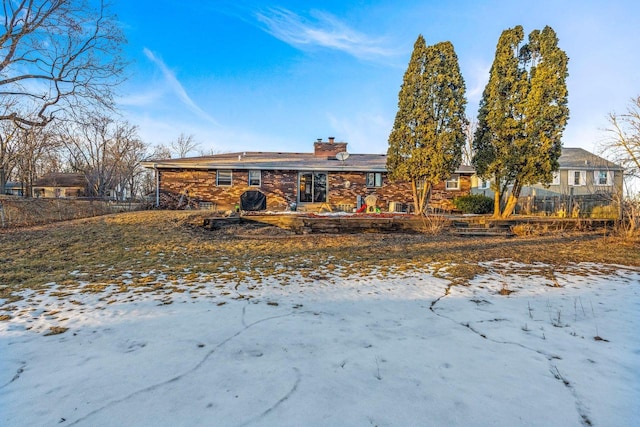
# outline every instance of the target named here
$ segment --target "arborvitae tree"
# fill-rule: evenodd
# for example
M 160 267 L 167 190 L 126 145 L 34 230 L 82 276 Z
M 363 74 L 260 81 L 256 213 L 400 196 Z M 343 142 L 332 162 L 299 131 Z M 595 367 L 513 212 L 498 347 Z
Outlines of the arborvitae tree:
M 473 144 L 475 153 L 473 164 L 478 175 L 487 178 L 493 178 L 492 188 L 495 194 L 494 215 L 498 216 L 500 211 L 500 202 L 502 195 L 511 179 L 509 163 L 510 151 L 515 144 L 515 140 L 518 136 L 518 129 L 517 122 L 521 116 L 520 94 L 523 90 L 523 78 L 519 69 L 519 62 L 515 53 L 523 38 L 523 31 L 521 26 L 503 31 L 499 40 L 494 61 L 490 73 L 489 81 L 484 90 L 479 109 L 478 124 Z
M 524 35 L 522 26 L 503 31 L 498 43 L 489 81 L 484 91 L 479 110 L 478 125 L 473 144 L 475 152 L 473 163 L 478 174 L 485 178 L 493 178 L 492 188 L 495 194 L 494 216 L 508 217 L 512 213 L 523 186 L 539 183 L 548 184 L 559 167 L 558 159 L 561 153 L 561 136 L 568 120 L 567 93 L 566 83 L 568 58 L 564 51 L 558 48 L 558 40 L 554 30 L 547 26 L 542 31 L 536 30 L 531 33 L 527 44 L 521 45 Z M 511 189 L 504 205 L 501 203 L 510 185 Z
M 425 210 L 430 198 L 433 185 L 450 177 L 461 162 L 462 148 L 465 142 L 464 128 L 467 122 L 465 115 L 465 86 L 453 46 L 449 41 L 427 47 L 421 34 L 415 43 L 413 52 L 399 93 L 398 108 L 393 128 L 389 137 L 389 146 L 387 156 L 387 170 L 392 181 L 410 181 L 412 188 L 416 214 L 422 214 Z

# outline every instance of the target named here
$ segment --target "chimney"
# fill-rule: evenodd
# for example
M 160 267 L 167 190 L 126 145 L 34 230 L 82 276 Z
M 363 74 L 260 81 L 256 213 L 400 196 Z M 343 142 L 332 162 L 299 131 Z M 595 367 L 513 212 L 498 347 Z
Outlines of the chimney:
M 336 159 L 335 155 L 340 152 L 344 152 L 347 151 L 347 142 L 335 142 L 335 137 L 329 137 L 329 142 L 323 142 L 322 139 L 318 139 L 314 144 L 314 155 L 317 157 L 325 157 L 329 159 L 335 160 Z

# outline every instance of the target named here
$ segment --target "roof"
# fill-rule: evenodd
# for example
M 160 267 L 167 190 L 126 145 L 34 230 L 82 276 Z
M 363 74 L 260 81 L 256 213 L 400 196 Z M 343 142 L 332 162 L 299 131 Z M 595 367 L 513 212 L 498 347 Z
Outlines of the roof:
M 382 172 L 386 172 L 386 154 L 350 154 L 346 160 L 342 161 L 329 157 L 317 156 L 313 153 L 265 152 L 236 152 L 197 157 L 170 159 L 149 160 L 142 163 L 145 168 L 174 169 L 197 169 L 272 170 L 328 171 Z M 615 170 L 624 170 L 620 166 L 581 148 L 564 147 L 559 159 L 560 169 L 596 170 L 600 169 Z M 475 173 L 474 167 L 467 165 L 462 165 L 454 172 L 465 174 L 471 174 Z
M 596 170 L 598 169 L 617 170 L 623 170 L 623 167 L 620 166 L 590 152 L 581 148 L 563 148 L 562 153 L 559 159 L 560 169 Z
M 147 168 L 169 169 L 173 168 L 188 169 L 224 169 L 247 170 L 251 169 L 268 170 L 330 171 L 382 172 L 386 172 L 386 154 L 351 154 L 343 161 L 324 156 L 317 156 L 313 153 L 263 152 L 238 152 L 198 157 L 144 161 L 142 165 Z M 475 170 L 470 166 L 462 165 L 455 172 L 472 174 Z
M 87 184 L 87 183 L 83 174 L 71 173 L 49 173 L 36 180 L 33 187 L 79 187 L 84 188 Z

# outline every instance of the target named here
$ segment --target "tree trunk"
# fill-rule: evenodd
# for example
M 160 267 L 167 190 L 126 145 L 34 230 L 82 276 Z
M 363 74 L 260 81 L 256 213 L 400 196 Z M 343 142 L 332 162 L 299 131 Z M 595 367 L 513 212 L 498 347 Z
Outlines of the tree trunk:
M 512 192 L 510 193 L 505 207 L 502 213 L 501 218 L 507 218 L 511 216 L 517 204 L 521 190 L 521 185 L 517 180 L 514 184 Z
M 419 189 L 416 180 L 412 180 L 412 185 L 413 195 L 415 210 L 415 215 L 424 215 L 426 207 L 431 195 L 432 184 L 428 182 L 423 185 L 425 186 Z
M 411 181 L 412 188 L 412 192 L 414 203 L 414 208 L 415 210 L 414 215 L 418 215 L 421 213 L 419 207 L 419 200 L 417 187 L 415 179 Z
M 506 205 L 504 211 L 503 211 L 501 216 L 502 218 L 506 218 L 510 217 L 517 203 L 519 197 L 515 197 L 512 193 L 508 197 Z
M 499 218 L 501 209 L 500 210 L 501 195 L 499 190 L 494 190 L 494 210 L 493 217 L 495 218 Z
M 496 176 L 494 176 L 494 182 L 493 186 L 494 194 L 494 209 L 493 218 L 500 218 L 501 208 L 502 188 L 500 179 Z
M 424 191 L 423 195 L 422 208 L 422 212 L 426 214 L 426 210 L 430 202 L 431 195 L 432 191 L 432 186 L 431 182 L 428 182 Z

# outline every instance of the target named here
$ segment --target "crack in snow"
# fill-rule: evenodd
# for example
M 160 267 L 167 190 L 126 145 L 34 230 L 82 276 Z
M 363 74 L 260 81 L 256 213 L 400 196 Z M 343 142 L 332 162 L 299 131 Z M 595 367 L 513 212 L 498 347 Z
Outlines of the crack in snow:
M 25 368 L 27 363 L 25 362 L 21 362 L 21 366 L 16 370 L 16 373 L 12 379 L 0 387 L 0 389 L 2 389 L 8 386 L 19 378 L 24 371 L 24 367 Z
M 104 410 L 134 397 L 160 388 L 167 385 L 178 381 L 198 370 L 217 350 L 255 325 L 272 320 L 290 316 L 296 313 L 292 311 L 286 314 L 272 316 L 255 321 L 244 326 L 244 306 L 243 309 L 243 328 L 234 334 L 228 337 L 219 343 L 212 349 L 194 366 L 190 369 L 169 379 L 143 388 L 133 392 L 121 398 L 112 401 L 100 407 L 95 409 L 82 417 L 69 424 L 70 427 L 84 421 L 96 414 Z M 282 399 L 276 403 L 272 409 L 287 399 L 290 394 L 297 388 L 298 380 L 295 385 L 293 390 Z M 265 415 L 271 410 L 267 410 L 263 415 Z
M 472 327 L 469 322 L 464 323 L 443 314 L 436 312 L 435 307 L 438 302 L 450 294 L 451 288 L 460 284 L 450 283 L 445 289 L 445 293 L 441 296 L 431 302 L 429 309 L 431 312 L 440 317 L 448 320 L 469 330 L 475 334 L 486 340 L 497 344 L 508 345 L 513 345 L 529 351 L 534 352 L 543 356 L 549 361 L 550 367 L 550 371 L 555 379 L 559 380 L 570 392 L 574 399 L 577 411 L 580 418 L 580 422 L 585 426 L 593 426 L 588 414 L 588 409 L 584 406 L 580 397 L 570 381 L 560 374 L 557 366 L 551 361 L 561 359 L 559 356 L 551 354 L 539 349 L 532 348 L 517 342 L 496 340 L 477 330 Z
M 296 391 L 301 381 L 301 375 L 299 369 L 296 367 L 292 367 L 296 374 L 296 380 L 294 384 L 290 390 L 281 398 L 270 407 L 264 411 L 259 415 L 239 425 L 242 426 L 246 426 L 252 424 L 261 420 L 276 409 L 279 406 L 290 398 Z

